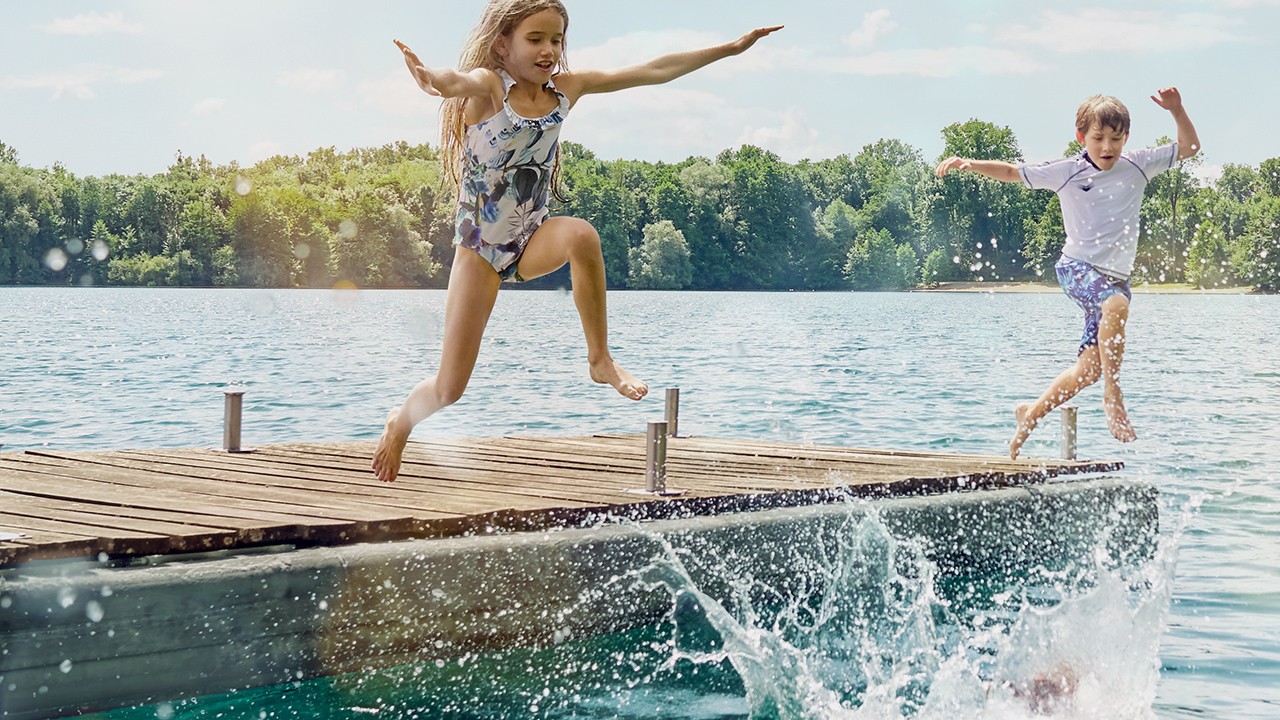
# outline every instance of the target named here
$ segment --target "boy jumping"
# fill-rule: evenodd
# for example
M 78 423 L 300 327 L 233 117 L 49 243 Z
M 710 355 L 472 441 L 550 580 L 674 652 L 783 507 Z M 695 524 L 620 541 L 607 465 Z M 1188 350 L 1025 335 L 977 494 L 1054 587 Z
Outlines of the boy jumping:
M 1127 416 L 1119 381 L 1125 343 L 1124 333 L 1131 296 L 1129 277 L 1133 268 L 1139 235 L 1139 219 L 1145 188 L 1152 177 L 1200 151 L 1199 140 L 1176 87 L 1161 89 L 1151 99 L 1174 116 L 1178 141 L 1158 147 L 1123 152 L 1131 130 L 1128 109 L 1115 97 L 1097 95 L 1086 100 L 1077 111 L 1076 138 L 1085 148 L 1079 155 L 1036 165 L 1014 165 L 1009 163 L 950 157 L 940 163 L 935 172 L 940 178 L 952 170 L 968 170 L 1004 182 L 1023 182 L 1028 188 L 1052 190 L 1059 196 L 1067 239 L 1055 268 L 1061 288 L 1085 311 L 1085 327 L 1075 364 L 1060 374 L 1037 401 L 1020 404 L 1016 410 L 1016 431 L 1010 443 L 1010 456 L 1016 459 L 1025 440 L 1041 418 L 1102 377 L 1104 384 L 1103 406 L 1111 434 L 1123 443 L 1137 438 Z

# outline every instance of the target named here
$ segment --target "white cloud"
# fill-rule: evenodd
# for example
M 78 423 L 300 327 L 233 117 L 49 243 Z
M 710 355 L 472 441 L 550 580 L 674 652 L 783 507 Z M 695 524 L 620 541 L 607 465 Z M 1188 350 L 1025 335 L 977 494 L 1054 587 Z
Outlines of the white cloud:
M 388 116 L 397 117 L 419 117 L 433 121 L 437 118 L 442 101 L 439 97 L 430 95 L 420 89 L 406 70 L 402 68 L 385 74 L 380 78 L 364 81 L 359 84 L 356 91 L 360 106 L 366 110 Z
M 688 30 L 671 30 L 667 31 L 639 31 L 611 38 L 600 44 L 579 49 L 570 44 L 567 48 L 567 55 L 571 69 L 609 69 L 641 63 L 664 54 L 683 51 L 723 43 L 726 39 L 710 33 Z
M 827 66 L 836 71 L 847 74 L 869 76 L 915 76 L 936 78 L 978 75 L 1026 75 L 1041 72 L 1051 68 L 1022 53 L 1011 50 L 971 46 L 933 49 L 926 48 L 884 51 L 827 61 Z
M 162 70 L 145 68 L 141 69 L 94 65 L 81 65 L 65 72 L 25 77 L 7 78 L 0 82 L 0 86 L 21 89 L 51 89 L 53 99 L 60 99 L 65 96 L 81 99 L 87 99 L 95 96 L 94 87 L 103 83 L 122 84 L 135 84 L 152 81 L 164 77 L 166 73 Z
M 277 78 L 280 85 L 308 92 L 319 92 L 327 90 L 336 90 L 344 84 L 347 75 L 342 71 L 334 69 L 305 68 L 281 73 Z
M 580 49 L 569 46 L 566 53 L 571 70 L 607 70 L 643 63 L 665 54 L 688 51 L 723 44 L 731 39 L 711 33 L 689 30 L 670 30 L 666 31 L 640 31 L 611 38 L 603 43 Z M 740 55 L 724 59 L 698 71 L 698 74 L 711 73 L 716 77 L 723 77 L 732 73 L 765 71 L 776 68 L 779 59 L 777 41 L 771 36 L 758 41 L 751 49 Z
M 776 127 L 744 127 L 737 144 L 750 144 L 775 152 L 786 161 L 793 162 L 803 159 L 809 159 L 831 157 L 839 153 L 836 149 L 820 141 L 818 131 L 809 126 L 805 114 L 800 109 L 790 108 L 782 114 L 780 125 Z
M 283 155 L 284 153 L 282 146 L 276 142 L 264 140 L 253 144 L 248 150 L 247 156 L 248 164 L 252 165 L 277 155 Z
M 378 78 L 364 81 L 359 84 L 350 105 L 357 107 L 364 125 L 378 128 L 384 137 L 393 137 L 415 143 L 425 142 L 438 147 L 440 134 L 440 110 L 442 99 L 423 92 L 404 68 L 400 66 Z
M 893 30 L 899 25 L 890 18 L 890 11 L 886 9 L 879 9 L 865 14 L 861 25 L 847 37 L 845 41 L 848 46 L 859 51 L 873 47 L 880 38 Z
M 1203 181 L 1207 184 L 1212 184 L 1222 177 L 1224 169 L 1222 164 L 1217 164 L 1213 165 L 1203 165 L 1196 167 L 1190 168 L 1189 171 L 1193 176 Z
M 725 149 L 744 144 L 751 144 L 774 152 L 787 161 L 834 156 L 838 150 L 822 142 L 818 131 L 811 127 L 804 112 L 797 107 L 782 111 L 770 108 L 752 108 L 739 105 L 716 93 L 665 86 L 649 86 L 614 94 L 589 96 L 574 108 L 564 130 L 564 139 L 583 144 L 602 158 L 678 162 L 692 156 L 713 157 Z M 679 108 L 679 112 L 662 112 L 661 108 Z
M 1106 8 L 1066 11 L 1044 10 L 1037 27 L 1015 24 L 1003 26 L 997 33 L 997 41 L 1003 44 L 1034 45 L 1062 54 L 1126 51 L 1137 52 L 1178 52 L 1236 42 L 1243 38 L 1235 32 L 1242 21 L 1217 15 L 1194 13 L 1172 15 L 1151 11 L 1134 11 L 1126 12 Z
M 679 161 L 693 155 L 706 156 L 720 152 L 727 145 L 726 128 L 741 127 L 741 117 L 755 115 L 741 108 L 727 107 L 724 97 L 713 93 L 662 85 L 637 88 L 623 92 L 585 97 L 572 111 L 563 131 L 564 138 L 585 145 L 604 159 L 614 158 Z M 679 108 L 679 112 L 664 112 L 663 108 Z
M 192 107 L 191 114 L 199 116 L 205 116 L 218 114 L 225 108 L 226 102 L 223 98 L 213 97 L 209 97 L 198 102 Z
M 135 34 L 142 32 L 143 28 L 138 24 L 125 22 L 122 13 L 117 12 L 104 15 L 94 14 L 83 14 L 68 18 L 59 18 L 48 24 L 35 26 L 39 29 L 52 34 L 81 35 L 93 35 L 116 32 Z

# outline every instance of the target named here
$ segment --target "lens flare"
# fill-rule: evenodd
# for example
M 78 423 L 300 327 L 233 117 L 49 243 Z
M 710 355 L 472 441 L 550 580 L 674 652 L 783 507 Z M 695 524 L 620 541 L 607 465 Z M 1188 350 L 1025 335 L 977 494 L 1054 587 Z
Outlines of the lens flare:
M 46 254 L 44 258 L 44 265 L 49 269 L 55 272 L 61 272 L 67 265 L 68 261 L 68 257 L 65 251 L 60 248 L 52 248 Z

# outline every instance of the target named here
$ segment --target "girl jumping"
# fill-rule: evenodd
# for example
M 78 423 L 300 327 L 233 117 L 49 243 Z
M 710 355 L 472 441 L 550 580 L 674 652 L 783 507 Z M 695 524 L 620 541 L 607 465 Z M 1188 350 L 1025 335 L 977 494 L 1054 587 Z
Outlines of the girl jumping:
M 397 478 L 407 438 L 418 423 L 461 397 L 470 379 L 501 282 L 534 279 L 570 264 L 573 294 L 586 340 L 590 378 L 611 385 L 625 397 L 638 401 L 646 395 L 649 387 L 615 362 L 608 349 L 604 265 L 599 236 L 587 221 L 570 217 L 549 217 L 548 199 L 559 178 L 559 127 L 582 96 L 668 82 L 713 62 L 740 53 L 782 26 L 754 29 L 731 43 L 662 56 L 642 64 L 614 70 L 569 72 L 564 54 L 568 15 L 560 0 L 490 0 L 462 51 L 458 70 L 427 68 L 408 47 L 396 40 L 411 74 L 423 92 L 442 97 L 442 156 L 447 179 L 458 189 L 454 242 L 455 254 L 448 285 L 442 351 L 437 373 L 416 385 L 399 408 L 391 410 L 371 464 L 378 479 L 389 482 Z

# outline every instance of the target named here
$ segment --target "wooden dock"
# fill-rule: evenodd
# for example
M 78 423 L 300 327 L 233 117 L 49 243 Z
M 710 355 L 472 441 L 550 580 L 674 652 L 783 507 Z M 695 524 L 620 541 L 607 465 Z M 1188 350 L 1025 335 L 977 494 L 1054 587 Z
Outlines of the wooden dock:
M 0 539 L 0 558 L 0 568 L 41 560 L 186 554 L 276 545 L 313 546 L 574 526 L 596 522 L 608 515 L 638 519 L 708 514 L 828 502 L 846 497 L 895 497 L 1034 484 L 1059 475 L 1108 472 L 1122 468 L 1119 462 L 1077 462 L 788 444 L 762 441 L 688 437 L 668 439 L 667 487 L 688 492 L 675 498 L 627 493 L 645 485 L 645 437 L 641 435 L 600 435 L 591 437 L 518 437 L 410 442 L 399 479 L 391 484 L 378 483 L 369 469 L 374 442 L 268 445 L 250 454 L 230 454 L 201 449 L 94 452 L 34 451 L 0 454 Z

